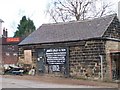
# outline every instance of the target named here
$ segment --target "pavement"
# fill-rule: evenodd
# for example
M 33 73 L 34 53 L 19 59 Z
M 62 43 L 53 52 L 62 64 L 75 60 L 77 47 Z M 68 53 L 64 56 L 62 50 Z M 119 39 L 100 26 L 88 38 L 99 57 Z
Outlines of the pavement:
M 17 82 L 17 81 L 14 80 L 19 80 L 20 83 L 20 80 L 23 80 L 23 81 L 21 81 L 22 83 L 24 83 L 24 85 L 25 85 L 25 83 L 27 82 L 29 86 L 31 87 L 31 85 L 36 82 L 36 85 L 34 85 L 35 87 L 32 87 L 34 88 L 40 86 L 41 85 L 42 88 L 48 86 L 48 88 L 55 88 L 56 86 L 57 88 L 63 88 L 63 87 L 65 88 L 66 87 L 66 88 L 74 88 L 75 86 L 76 88 L 80 88 L 81 86 L 82 88 L 84 87 L 84 88 L 90 88 L 91 87 L 91 88 L 118 88 L 118 84 L 116 83 L 101 82 L 101 81 L 80 80 L 80 79 L 78 80 L 78 79 L 72 79 L 73 78 L 53 77 L 53 76 L 45 75 L 45 76 L 29 76 L 29 75 L 23 75 L 23 76 L 19 76 L 19 75 L 3 75 L 2 77 L 4 78 L 2 81 L 5 83 L 9 82 L 9 81 L 14 81 L 12 82 L 12 85 L 14 85 L 16 81 Z M 22 85 L 19 83 L 17 87 L 19 87 L 19 84 Z M 25 87 L 28 87 L 28 86 L 25 86 Z M 7 79 L 8 81 L 6 81 Z M 10 85 L 7 85 L 10 86 Z M 11 80 L 11 79 L 13 79 Z M 24 81 L 24 80 L 26 80 Z M 29 81 L 31 81 L 29 82 Z M 25 83 L 24 82 L 25 82 Z M 23 87 L 24 87 L 24 86 Z M 52 86 L 52 87 L 51 87 Z

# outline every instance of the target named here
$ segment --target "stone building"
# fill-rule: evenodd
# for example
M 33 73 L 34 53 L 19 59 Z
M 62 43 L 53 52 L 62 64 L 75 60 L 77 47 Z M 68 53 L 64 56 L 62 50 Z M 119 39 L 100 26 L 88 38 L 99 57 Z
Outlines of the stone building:
M 72 77 L 89 79 L 96 80 L 102 80 L 113 81 L 117 79 L 119 79 L 120 73 L 120 23 L 118 19 L 116 14 L 112 14 L 114 15 L 109 15 L 104 17 L 98 18 L 92 20 L 80 21 L 76 21 L 63 23 L 53 24 L 44 24 L 41 26 L 35 31 L 23 40 L 19 45 L 19 64 L 26 65 L 31 65 L 36 67 L 38 74 L 42 73 L 43 74 L 55 75 L 62 76 L 68 76 Z

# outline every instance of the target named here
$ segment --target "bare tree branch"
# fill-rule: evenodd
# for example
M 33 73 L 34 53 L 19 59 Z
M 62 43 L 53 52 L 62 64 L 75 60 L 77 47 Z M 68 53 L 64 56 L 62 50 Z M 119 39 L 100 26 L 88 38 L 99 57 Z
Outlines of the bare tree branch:
M 76 21 L 80 20 L 84 20 L 88 18 L 93 17 L 93 18 L 96 17 L 100 17 L 106 14 L 108 9 L 111 5 L 110 4 L 106 4 L 102 5 L 100 9 L 97 10 L 96 2 L 100 1 L 102 0 L 55 0 L 51 5 L 48 11 L 50 12 L 48 12 L 52 19 L 57 23 L 58 21 L 62 21 L 65 22 L 71 20 L 78 20 Z

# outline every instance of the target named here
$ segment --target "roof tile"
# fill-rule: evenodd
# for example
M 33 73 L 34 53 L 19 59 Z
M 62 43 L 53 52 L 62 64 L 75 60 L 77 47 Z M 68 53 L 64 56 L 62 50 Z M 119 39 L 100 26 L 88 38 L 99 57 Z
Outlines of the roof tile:
M 64 23 L 52 24 L 44 24 L 41 26 L 35 31 L 23 40 L 19 45 L 31 44 L 46 43 L 58 42 L 71 41 L 82 40 L 92 38 L 102 37 L 102 36 L 107 29 L 108 27 L 109 26 L 116 15 L 117 14 L 112 14 L 114 15 L 109 15 L 104 17 L 98 18 L 92 20 L 80 21 L 68 22 Z

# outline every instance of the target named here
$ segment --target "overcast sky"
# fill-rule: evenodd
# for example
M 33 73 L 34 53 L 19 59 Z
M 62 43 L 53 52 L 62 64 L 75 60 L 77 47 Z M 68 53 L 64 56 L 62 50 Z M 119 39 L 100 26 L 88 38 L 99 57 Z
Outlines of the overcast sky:
M 34 21 L 34 23 L 37 29 L 41 24 L 45 23 L 49 23 L 49 18 L 46 18 L 45 13 L 45 11 L 50 0 L 0 0 L 0 19 L 2 19 L 4 21 L 3 26 L 3 27 L 7 28 L 9 33 L 8 34 L 9 37 L 12 37 L 13 36 L 17 26 L 23 15 L 25 15 Z M 112 9 L 117 12 L 117 8 L 118 6 L 117 4 L 120 0 L 107 0 L 110 2 L 114 4 Z

